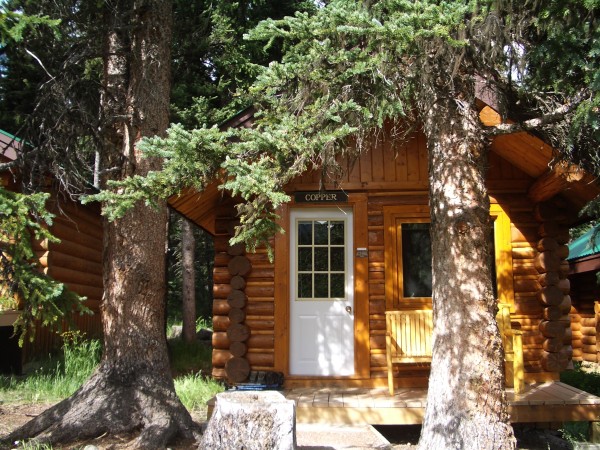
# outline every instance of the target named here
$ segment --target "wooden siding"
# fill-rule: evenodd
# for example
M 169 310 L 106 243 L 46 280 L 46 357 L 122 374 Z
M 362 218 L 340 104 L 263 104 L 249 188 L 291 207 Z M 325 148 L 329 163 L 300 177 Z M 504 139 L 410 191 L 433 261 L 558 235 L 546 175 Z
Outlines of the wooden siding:
M 76 328 L 90 337 L 100 337 L 102 333 L 100 310 L 103 292 L 102 265 L 102 227 L 99 208 L 93 205 L 87 206 L 79 205 L 69 201 L 57 202 L 54 197 L 49 204 L 49 208 L 56 216 L 50 231 L 61 240 L 60 244 L 40 241 L 33 244 L 42 271 L 80 295 L 87 297 L 85 304 L 92 311 L 94 315 L 85 315 L 73 314 L 72 319 Z M 37 324 L 34 343 L 26 342 L 24 349 L 24 360 L 46 355 L 61 345 L 61 336 Z

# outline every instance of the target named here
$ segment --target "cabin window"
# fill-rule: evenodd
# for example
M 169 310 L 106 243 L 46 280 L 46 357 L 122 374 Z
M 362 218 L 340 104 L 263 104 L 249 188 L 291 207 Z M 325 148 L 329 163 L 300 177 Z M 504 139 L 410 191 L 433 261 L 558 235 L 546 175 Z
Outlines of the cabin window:
M 430 228 L 429 223 L 401 223 L 401 228 L 403 284 L 403 297 L 411 298 L 420 297 L 431 297 L 432 293 L 432 256 L 431 249 Z
M 296 296 L 297 300 L 318 300 L 344 298 L 346 285 L 346 224 L 344 220 L 321 220 L 303 219 L 297 221 L 296 226 L 297 289 Z

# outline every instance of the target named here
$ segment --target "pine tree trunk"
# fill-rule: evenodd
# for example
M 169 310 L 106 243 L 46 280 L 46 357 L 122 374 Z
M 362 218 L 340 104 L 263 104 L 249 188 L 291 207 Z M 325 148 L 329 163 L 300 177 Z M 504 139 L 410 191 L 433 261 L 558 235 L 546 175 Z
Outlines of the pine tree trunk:
M 195 255 L 195 245 L 196 245 L 192 223 L 188 219 L 184 218 L 182 220 L 182 279 L 182 295 L 183 299 L 182 312 L 183 318 L 182 335 L 185 342 L 190 343 L 196 341 L 196 309 L 195 286 L 195 269 L 194 265 Z
M 131 446 L 144 449 L 163 448 L 177 434 L 191 439 L 198 437 L 191 417 L 176 396 L 169 365 L 164 327 L 165 258 L 167 225 L 166 203 L 161 201 L 156 209 L 139 203 L 120 220 L 104 223 L 104 294 L 102 306 L 102 317 L 104 333 L 104 351 L 101 363 L 89 380 L 71 397 L 56 405 L 7 437 L 5 442 L 34 437 L 40 442 L 61 443 L 96 437 L 105 434 L 134 433 L 139 435 Z M 105 49 L 105 90 L 103 98 L 103 113 L 112 126 L 107 127 L 104 166 L 122 164 L 121 177 L 136 174 L 142 175 L 160 167 L 160 161 L 142 157 L 137 144 L 142 137 L 163 133 L 168 124 L 170 77 L 170 46 L 171 2 L 167 0 L 124 0 L 114 3 L 107 13 L 107 41 Z
M 515 441 L 509 419 L 504 382 L 502 341 L 495 318 L 497 307 L 492 288 L 489 244 L 486 237 L 490 226 L 489 203 L 484 177 L 487 158 L 487 149 L 481 137 L 477 112 L 447 95 L 428 100 L 423 119 L 429 154 L 431 229 L 432 239 L 434 342 L 426 410 L 419 447 L 423 449 L 515 449 Z

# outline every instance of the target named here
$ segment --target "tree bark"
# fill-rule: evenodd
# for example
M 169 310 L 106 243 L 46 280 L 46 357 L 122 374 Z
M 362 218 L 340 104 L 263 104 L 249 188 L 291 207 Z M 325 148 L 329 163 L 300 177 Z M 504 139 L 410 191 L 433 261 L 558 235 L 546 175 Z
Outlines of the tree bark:
M 433 291 L 432 295 L 434 324 L 433 351 L 426 409 L 419 446 L 423 449 L 515 449 L 515 441 L 509 421 L 504 383 L 502 339 L 495 319 L 497 307 L 492 288 L 490 247 L 486 237 L 491 224 L 489 217 L 489 201 L 484 182 L 487 155 L 476 110 L 446 94 L 425 98 L 422 116 L 429 151 L 431 232 L 432 249 Z
M 188 343 L 196 341 L 196 309 L 195 286 L 195 272 L 194 268 L 195 250 L 195 241 L 192 223 L 187 218 L 182 218 L 182 264 L 183 268 L 182 279 L 182 293 L 183 301 L 182 309 L 183 323 L 182 330 L 183 340 Z
M 161 201 L 155 209 L 139 203 L 121 219 L 104 223 L 104 293 L 102 307 L 102 318 L 104 334 L 104 351 L 101 363 L 89 380 L 74 394 L 6 437 L 3 444 L 19 439 L 35 437 L 37 441 L 55 444 L 96 437 L 104 434 L 135 433 L 140 435 L 129 447 L 149 449 L 165 447 L 168 441 L 178 435 L 191 439 L 199 437 L 191 417 L 176 395 L 168 361 L 164 324 L 165 257 L 167 224 L 166 203 Z M 142 157 L 137 144 L 142 137 L 163 133 L 168 125 L 170 62 L 171 5 L 170 0 L 123 0 L 107 6 L 103 113 L 109 125 L 106 129 L 105 165 L 122 161 L 121 178 L 135 174 L 143 175 L 160 167 L 160 161 Z

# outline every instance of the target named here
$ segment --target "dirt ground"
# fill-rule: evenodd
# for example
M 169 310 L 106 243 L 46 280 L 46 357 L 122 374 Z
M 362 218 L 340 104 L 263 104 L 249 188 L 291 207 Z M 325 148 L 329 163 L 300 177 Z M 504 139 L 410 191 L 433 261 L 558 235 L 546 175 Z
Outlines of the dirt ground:
M 524 450 L 566 450 L 571 448 L 569 444 L 561 438 L 558 432 L 550 430 L 539 430 L 526 427 L 516 428 L 516 434 L 518 441 L 518 448 Z M 7 433 L 35 417 L 51 405 L 47 404 L 25 404 L 21 405 L 9 404 L 0 404 L 0 436 L 6 435 Z M 390 448 L 394 450 L 414 450 L 418 441 L 420 430 L 420 426 L 409 426 L 395 427 L 388 426 L 384 427 L 376 427 L 379 432 L 392 443 Z M 127 444 L 135 437 L 130 435 L 121 437 L 109 436 L 101 437 L 95 440 L 77 443 L 62 448 L 66 450 L 82 449 L 85 445 L 91 444 L 102 450 L 119 450 L 127 448 Z M 183 450 L 195 448 L 194 442 L 180 441 L 168 447 L 173 450 Z M 322 447 L 304 447 L 300 445 L 299 449 L 308 448 L 312 449 L 316 448 L 335 449 L 329 442 Z M 198 423 L 205 421 L 205 416 L 194 416 L 194 420 Z

